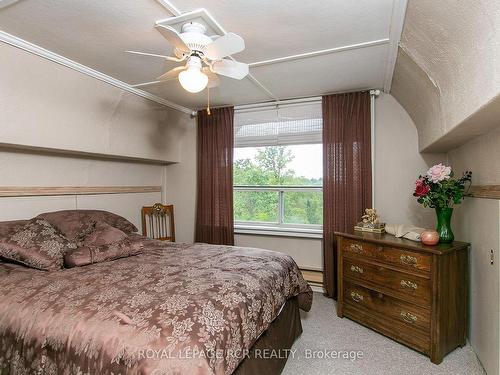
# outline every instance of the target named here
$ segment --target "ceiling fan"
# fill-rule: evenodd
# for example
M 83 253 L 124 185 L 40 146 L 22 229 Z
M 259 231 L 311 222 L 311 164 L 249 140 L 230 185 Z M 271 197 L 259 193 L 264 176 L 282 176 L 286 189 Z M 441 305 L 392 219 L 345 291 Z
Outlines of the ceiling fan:
M 179 63 L 186 61 L 185 65 L 174 68 L 163 74 L 155 81 L 134 85 L 133 88 L 161 83 L 178 77 L 181 86 L 186 90 L 192 93 L 200 92 L 207 87 L 211 88 L 219 85 L 218 74 L 240 80 L 244 78 L 249 72 L 248 65 L 224 57 L 238 53 L 245 48 L 244 40 L 238 35 L 231 33 L 218 37 L 214 40 L 206 34 L 206 29 L 204 25 L 194 22 L 190 22 L 183 25 L 181 34 L 171 27 L 159 24 L 156 26 L 161 33 L 174 48 L 173 50 L 175 57 L 134 51 L 125 51 L 133 54 L 156 57 Z

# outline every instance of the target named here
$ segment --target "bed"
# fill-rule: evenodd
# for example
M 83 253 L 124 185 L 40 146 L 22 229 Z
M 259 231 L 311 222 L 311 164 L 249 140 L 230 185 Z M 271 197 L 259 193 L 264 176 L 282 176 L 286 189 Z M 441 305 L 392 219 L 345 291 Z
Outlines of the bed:
M 283 358 L 262 359 L 262 351 L 257 357 L 254 352 L 264 349 L 288 349 L 302 331 L 298 309 L 309 310 L 312 302 L 312 292 L 295 263 L 289 256 L 268 250 L 199 244 L 185 244 L 162 242 L 145 238 L 132 231 L 126 234 L 127 249 L 137 249 L 124 256 L 102 261 L 98 251 L 87 256 L 80 242 L 75 246 L 72 267 L 46 271 L 28 267 L 20 261 L 0 260 L 0 286 L 3 295 L 0 301 L 0 373 L 13 374 L 37 373 L 44 374 L 230 374 L 275 373 L 279 373 L 284 365 Z M 86 218 L 81 216 L 73 220 L 56 215 L 54 226 L 70 238 L 87 226 Z M 25 226 L 25 222 L 0 224 L 0 240 Z M 71 233 L 76 224 L 78 230 Z M 87 227 L 85 235 L 91 235 Z

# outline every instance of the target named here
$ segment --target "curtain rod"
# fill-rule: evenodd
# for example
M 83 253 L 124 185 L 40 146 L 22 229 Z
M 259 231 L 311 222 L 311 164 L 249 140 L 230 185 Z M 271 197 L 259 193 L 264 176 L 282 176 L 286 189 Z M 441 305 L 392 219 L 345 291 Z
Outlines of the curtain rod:
M 295 104 L 300 103 L 298 104 L 304 103 L 319 102 L 322 100 L 321 96 L 316 96 L 312 97 L 309 97 L 293 99 L 280 100 L 276 101 L 263 102 L 250 104 L 239 105 L 235 106 L 235 110 L 247 109 L 251 108 L 264 107 L 279 106 L 284 105 Z
M 255 103 L 239 105 L 234 106 L 235 112 L 239 112 L 250 111 L 254 109 L 269 108 L 284 106 L 298 105 L 302 104 L 311 103 L 318 103 L 322 101 L 322 96 L 309 96 L 311 97 L 306 97 L 291 99 L 287 99 L 281 100 Z M 350 91 L 336 92 L 326 95 L 347 93 L 359 91 L 369 91 L 371 96 L 372 95 L 376 97 L 382 92 L 378 89 L 372 89 L 368 90 L 362 90 Z M 223 108 L 223 106 L 218 107 L 212 107 L 212 109 Z M 197 112 L 194 111 L 192 116 L 196 116 Z
M 310 103 L 320 103 L 322 100 L 322 96 L 314 96 L 310 97 L 306 97 L 302 98 L 281 100 L 242 105 L 238 105 L 234 107 L 235 112 L 271 107 L 289 106 Z M 376 89 L 371 89 L 373 90 L 369 90 L 370 95 L 376 97 L 380 95 L 380 90 Z M 347 93 L 346 91 L 342 93 Z
M 253 110 L 257 109 L 268 108 L 275 108 L 292 106 L 297 105 L 306 104 L 321 103 L 322 98 L 320 97 L 308 97 L 304 98 L 275 101 L 256 103 L 252 104 L 240 105 L 234 107 L 235 112 L 244 112 Z

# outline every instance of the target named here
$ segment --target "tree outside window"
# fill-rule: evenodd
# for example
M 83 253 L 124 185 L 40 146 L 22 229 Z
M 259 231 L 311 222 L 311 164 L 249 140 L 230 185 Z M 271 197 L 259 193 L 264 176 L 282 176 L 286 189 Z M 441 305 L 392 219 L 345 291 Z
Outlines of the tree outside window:
M 276 146 L 239 148 L 235 149 L 234 174 L 234 213 L 236 222 L 260 223 L 277 224 L 283 226 L 301 225 L 306 226 L 320 226 L 322 222 L 323 199 L 321 190 L 322 184 L 322 167 L 321 144 Z

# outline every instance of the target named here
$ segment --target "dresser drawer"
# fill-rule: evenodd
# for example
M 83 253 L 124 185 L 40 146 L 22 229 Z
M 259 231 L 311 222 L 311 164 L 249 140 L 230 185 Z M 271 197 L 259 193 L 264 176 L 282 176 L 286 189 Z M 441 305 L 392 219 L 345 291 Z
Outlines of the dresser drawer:
M 429 272 L 431 268 L 431 257 L 428 255 L 392 247 L 381 246 L 374 243 L 358 241 L 344 238 L 342 241 L 342 251 L 345 256 L 352 257 L 358 257 L 371 259 L 383 262 L 406 269 L 417 270 Z
M 344 311 L 345 316 L 355 321 L 389 337 L 427 355 L 430 355 L 430 335 L 422 333 L 421 331 L 408 326 L 396 320 L 390 319 L 374 313 L 362 307 L 349 304 L 345 304 Z
M 353 281 L 366 282 L 383 290 L 391 290 L 396 297 L 424 306 L 429 306 L 431 301 L 431 283 L 430 279 L 399 271 L 360 260 L 344 258 L 343 263 L 343 273 L 344 277 Z
M 373 290 L 345 281 L 343 290 L 345 303 L 357 306 L 362 306 L 367 309 L 383 318 L 390 318 L 400 322 L 407 326 L 416 328 L 427 334 L 430 332 L 430 312 L 429 310 L 383 294 Z

